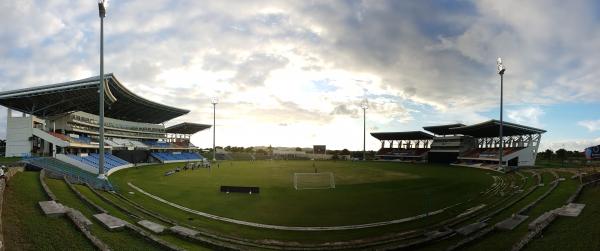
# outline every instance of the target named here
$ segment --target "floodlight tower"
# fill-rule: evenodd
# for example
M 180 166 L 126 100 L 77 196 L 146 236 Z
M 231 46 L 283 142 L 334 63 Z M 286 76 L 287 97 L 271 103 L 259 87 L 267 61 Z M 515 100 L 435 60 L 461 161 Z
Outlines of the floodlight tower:
M 105 94 L 104 85 L 104 71 L 103 48 L 103 20 L 106 15 L 106 10 L 108 6 L 108 0 L 98 0 L 99 13 L 100 21 L 100 65 L 99 88 L 99 159 L 98 163 L 99 169 L 99 178 L 106 178 L 104 171 L 105 156 L 104 155 L 105 150 L 104 147 L 104 92 Z
M 365 97 L 361 103 L 360 106 L 363 110 L 363 161 L 366 161 L 366 109 L 368 109 L 368 101 Z
M 216 161 L 216 150 L 215 145 L 216 127 L 216 104 L 218 103 L 218 99 L 217 97 L 213 97 L 211 100 L 211 102 L 213 105 L 213 161 Z
M 500 76 L 500 85 L 501 83 L 500 90 L 500 119 L 499 140 L 499 161 L 500 167 L 504 167 L 502 159 L 503 159 L 503 106 L 503 76 L 506 69 L 504 67 L 502 63 L 502 59 L 499 57 L 497 60 L 497 67 L 498 73 Z

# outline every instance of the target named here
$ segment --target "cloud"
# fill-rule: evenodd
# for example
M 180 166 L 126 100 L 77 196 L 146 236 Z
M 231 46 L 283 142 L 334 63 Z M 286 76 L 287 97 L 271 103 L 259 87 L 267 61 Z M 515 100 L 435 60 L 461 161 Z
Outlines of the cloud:
M 347 115 L 351 117 L 356 118 L 358 117 L 358 109 L 351 109 L 345 104 L 341 104 L 337 106 L 336 106 L 332 112 L 330 113 L 333 115 Z
M 582 152 L 586 148 L 592 146 L 600 145 L 600 138 L 593 139 L 585 139 L 567 140 L 563 140 L 555 141 L 547 143 L 543 141 L 540 146 L 539 150 L 542 151 L 549 149 L 553 150 L 564 149 L 572 151 L 578 151 Z
M 593 132 L 600 130 L 600 120 L 582 120 L 584 121 L 579 121 L 577 124 L 580 126 L 585 127 L 588 131 Z
M 367 112 L 369 127 L 400 130 L 409 123 L 424 125 L 459 122 L 469 124 L 488 119 L 484 114 L 497 107 L 500 80 L 495 72 L 495 58 L 502 55 L 507 69 L 504 81 L 506 104 L 517 109 L 508 110 L 508 118 L 514 122 L 540 126 L 548 115 L 539 107 L 573 101 L 599 102 L 600 30 L 597 24 L 597 3 L 590 1 L 567 2 L 477 1 L 440 2 L 404 1 L 179 1 L 154 0 L 150 1 L 114 1 L 105 22 L 105 66 L 107 72 L 113 72 L 132 91 L 155 101 L 192 110 L 191 114 L 170 122 L 190 121 L 204 123 L 212 120 L 211 96 L 219 96 L 217 117 L 226 133 L 218 139 L 225 145 L 253 145 L 278 140 L 287 145 L 309 145 L 318 140 L 328 140 L 342 148 L 361 147 L 360 139 L 345 139 L 361 131 L 359 101 L 365 96 L 369 96 L 370 106 Z M 0 91 L 72 80 L 97 74 L 99 45 L 97 7 L 86 1 L 2 1 L 0 8 L 6 13 L 0 17 L 0 58 Z M 194 137 L 196 145 L 205 146 L 212 144 L 208 132 Z M 368 146 L 378 148 L 375 140 Z M 580 124 L 592 131 L 583 120 Z
M 507 110 L 507 114 L 509 119 L 515 123 L 539 127 L 543 125 L 541 125 L 540 121 L 542 117 L 545 113 L 541 108 L 537 107 L 526 107 L 524 108 Z

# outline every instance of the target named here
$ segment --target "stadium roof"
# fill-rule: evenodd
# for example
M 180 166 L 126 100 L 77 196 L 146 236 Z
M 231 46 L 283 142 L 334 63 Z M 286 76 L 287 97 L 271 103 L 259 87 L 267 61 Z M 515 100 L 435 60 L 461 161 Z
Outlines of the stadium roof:
M 98 104 L 98 88 L 99 76 L 62 83 L 40 86 L 10 91 L 0 92 L 0 104 L 11 109 L 41 117 L 54 116 L 76 111 L 81 111 L 97 115 L 99 111 Z M 111 118 L 137 122 L 154 123 L 161 123 L 183 115 L 190 111 L 157 103 L 141 97 L 130 91 L 121 84 L 112 73 L 105 75 L 106 84 L 105 93 L 105 116 Z
M 452 124 L 433 126 L 427 126 L 422 128 L 428 131 L 437 135 L 446 135 L 457 134 L 450 130 L 450 128 L 461 127 L 465 126 L 466 125 L 459 123 L 455 123 L 457 124 Z
M 472 136 L 477 138 L 488 137 L 499 137 L 500 121 L 496 120 L 490 120 L 488 121 L 468 126 L 458 127 L 449 129 L 454 134 L 460 134 Z M 503 136 L 528 135 L 545 133 L 545 130 L 521 125 L 513 123 L 505 122 L 503 124 Z
M 420 140 L 433 139 L 433 135 L 420 131 L 408 131 L 406 132 L 377 132 L 371 133 L 372 136 L 380 140 Z
M 211 125 L 185 122 L 183 123 L 177 124 L 166 128 L 166 132 L 168 133 L 187 134 L 193 134 L 200 131 L 207 129 L 211 127 Z

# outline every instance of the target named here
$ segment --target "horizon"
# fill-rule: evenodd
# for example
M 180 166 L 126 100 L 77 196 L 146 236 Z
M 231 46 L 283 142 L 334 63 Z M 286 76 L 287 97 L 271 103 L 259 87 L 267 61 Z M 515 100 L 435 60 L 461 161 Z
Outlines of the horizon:
M 379 150 L 379 141 L 370 136 L 369 132 L 422 130 L 423 126 L 454 123 L 472 124 L 499 118 L 499 77 L 496 73 L 496 57 L 502 57 L 506 72 L 504 77 L 505 121 L 548 130 L 542 137 L 539 151 L 563 149 L 582 151 L 586 147 L 600 144 L 600 117 L 593 112 L 600 102 L 596 69 L 600 64 L 598 36 L 599 3 L 592 1 L 568 2 L 466 1 L 460 2 L 328 1 L 316 2 L 270 1 L 247 2 L 157 1 L 113 1 L 108 9 L 105 21 L 105 72 L 113 72 L 127 87 L 140 96 L 164 104 L 191 110 L 190 114 L 168 121 L 168 125 L 185 121 L 212 125 L 212 97 L 218 97 L 216 120 L 216 145 L 245 147 L 258 145 L 307 146 L 323 144 L 332 149 L 362 150 L 363 124 L 360 102 L 367 97 L 367 150 Z M 99 29 L 97 7 L 93 2 L 45 1 L 8 1 L 0 4 L 6 13 L 0 20 L 3 25 L 0 70 L 0 91 L 64 82 L 98 75 Z M 191 142 L 202 148 L 212 146 L 212 128 L 194 135 Z M 6 109 L 0 109 L 0 137 L 6 137 Z

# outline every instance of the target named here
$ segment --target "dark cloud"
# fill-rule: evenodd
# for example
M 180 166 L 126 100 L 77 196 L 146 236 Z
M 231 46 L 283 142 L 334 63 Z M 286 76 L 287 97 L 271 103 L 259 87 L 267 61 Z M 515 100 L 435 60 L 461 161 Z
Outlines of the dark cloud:
M 358 109 L 356 109 L 348 108 L 348 106 L 344 104 L 339 104 L 341 105 L 337 105 L 330 114 L 333 115 L 345 115 L 349 116 L 353 118 L 357 118 L 358 116 Z
M 272 71 L 284 67 L 288 64 L 289 60 L 286 58 L 278 55 L 268 54 L 264 54 L 254 54 L 249 57 L 244 59 L 243 62 L 237 65 L 237 72 L 232 80 L 233 82 L 243 86 L 256 86 L 263 85 L 265 80 Z

